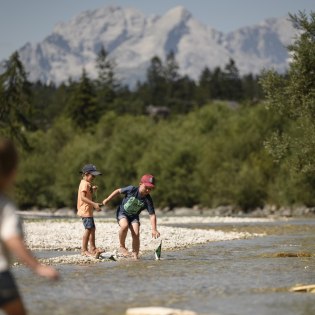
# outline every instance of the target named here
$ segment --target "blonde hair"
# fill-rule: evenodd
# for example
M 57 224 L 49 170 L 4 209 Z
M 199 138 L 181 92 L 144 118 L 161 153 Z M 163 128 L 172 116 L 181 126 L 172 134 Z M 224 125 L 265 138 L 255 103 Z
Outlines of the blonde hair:
M 2 185 L 3 181 L 15 171 L 18 165 L 18 153 L 16 148 L 14 144 L 11 140 L 7 139 L 1 139 L 0 137 L 0 188 Z

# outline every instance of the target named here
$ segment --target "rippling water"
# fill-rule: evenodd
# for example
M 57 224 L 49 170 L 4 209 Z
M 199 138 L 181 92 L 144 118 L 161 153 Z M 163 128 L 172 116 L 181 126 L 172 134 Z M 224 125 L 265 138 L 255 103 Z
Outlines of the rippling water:
M 46 281 L 33 276 L 31 272 L 21 267 L 14 269 L 26 304 L 32 315 L 65 314 L 121 315 L 129 307 L 159 305 L 194 310 L 200 314 L 239 315 L 315 315 L 315 294 L 289 293 L 286 289 L 296 284 L 315 284 L 315 257 L 303 258 L 277 258 L 276 254 L 286 252 L 295 253 L 302 252 L 315 255 L 315 220 L 304 219 L 285 222 L 256 224 L 242 224 L 198 225 L 198 228 L 213 228 L 229 231 L 267 232 L 267 236 L 245 240 L 218 242 L 174 252 L 163 252 L 163 261 L 153 261 L 153 255 L 145 256 L 140 262 L 109 262 L 86 266 L 59 265 L 58 268 L 62 275 L 62 281 L 50 285 Z

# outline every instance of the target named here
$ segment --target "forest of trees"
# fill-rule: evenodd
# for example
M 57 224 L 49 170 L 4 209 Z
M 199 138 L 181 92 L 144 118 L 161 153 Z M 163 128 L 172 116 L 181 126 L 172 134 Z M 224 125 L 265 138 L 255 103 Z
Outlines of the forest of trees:
M 4 71 L 0 76 L 0 135 L 13 138 L 18 145 L 21 153 L 21 161 L 15 196 L 21 208 L 73 206 L 80 177 L 79 171 L 85 163 L 94 163 L 104 174 L 97 179 L 100 199 L 115 188 L 131 184 L 137 184 L 142 173 L 154 173 L 157 179 L 157 189 L 153 192 L 156 206 L 167 207 L 202 205 L 208 207 L 223 205 L 234 205 L 247 211 L 267 204 L 315 206 L 315 143 L 315 15 L 312 11 L 309 16 L 303 13 L 290 17 L 301 31 L 301 35 L 289 49 L 293 58 L 288 71 L 284 76 L 270 70 L 258 76 L 249 74 L 241 76 L 234 61 L 230 60 L 224 68 L 204 69 L 197 81 L 181 74 L 174 54 L 170 52 L 164 60 L 156 56 L 151 60 L 145 80 L 132 88 L 122 85 L 116 75 L 116 60 L 112 60 L 103 47 L 95 61 L 99 76 L 93 80 L 83 68 L 79 81 L 70 80 L 58 86 L 39 82 L 30 83 L 17 51 L 6 62 Z M 146 114 L 149 105 L 162 106 L 169 110 L 170 115 L 156 120 Z

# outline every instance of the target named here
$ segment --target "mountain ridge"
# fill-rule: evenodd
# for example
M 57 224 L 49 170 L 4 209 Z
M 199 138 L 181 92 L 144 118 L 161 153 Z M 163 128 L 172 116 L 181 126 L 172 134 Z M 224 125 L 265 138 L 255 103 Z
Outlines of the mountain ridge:
M 91 77 L 96 77 L 95 61 L 97 54 L 103 45 L 117 64 L 117 72 L 120 79 L 125 83 L 132 85 L 138 80 L 144 79 L 146 70 L 151 58 L 156 55 L 163 59 L 169 51 L 173 50 L 180 67 L 181 73 L 197 79 L 205 65 L 212 69 L 217 66 L 223 67 L 230 58 L 234 59 L 239 69 L 241 74 L 252 73 L 257 74 L 264 68 L 268 69 L 272 68 L 283 73 L 288 66 L 289 56 L 285 47 L 290 44 L 296 32 L 287 18 L 269 18 L 256 25 L 243 27 L 231 32 L 224 33 L 200 22 L 186 9 L 182 6 L 178 6 L 169 10 L 162 16 L 155 15 L 147 16 L 137 9 L 115 6 L 109 6 L 103 8 L 81 12 L 66 22 L 59 22 L 53 29 L 52 33 L 38 43 L 27 43 L 18 50 L 31 81 L 54 82 L 58 84 L 71 78 L 78 79 L 84 67 Z

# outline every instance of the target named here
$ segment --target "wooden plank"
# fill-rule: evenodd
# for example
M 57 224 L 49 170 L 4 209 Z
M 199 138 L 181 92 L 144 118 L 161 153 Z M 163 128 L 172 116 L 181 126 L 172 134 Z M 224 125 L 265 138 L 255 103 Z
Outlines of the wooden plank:
M 311 284 L 313 285 L 309 285 L 297 286 L 293 287 L 289 290 L 292 292 L 302 292 L 315 293 L 315 284 Z

